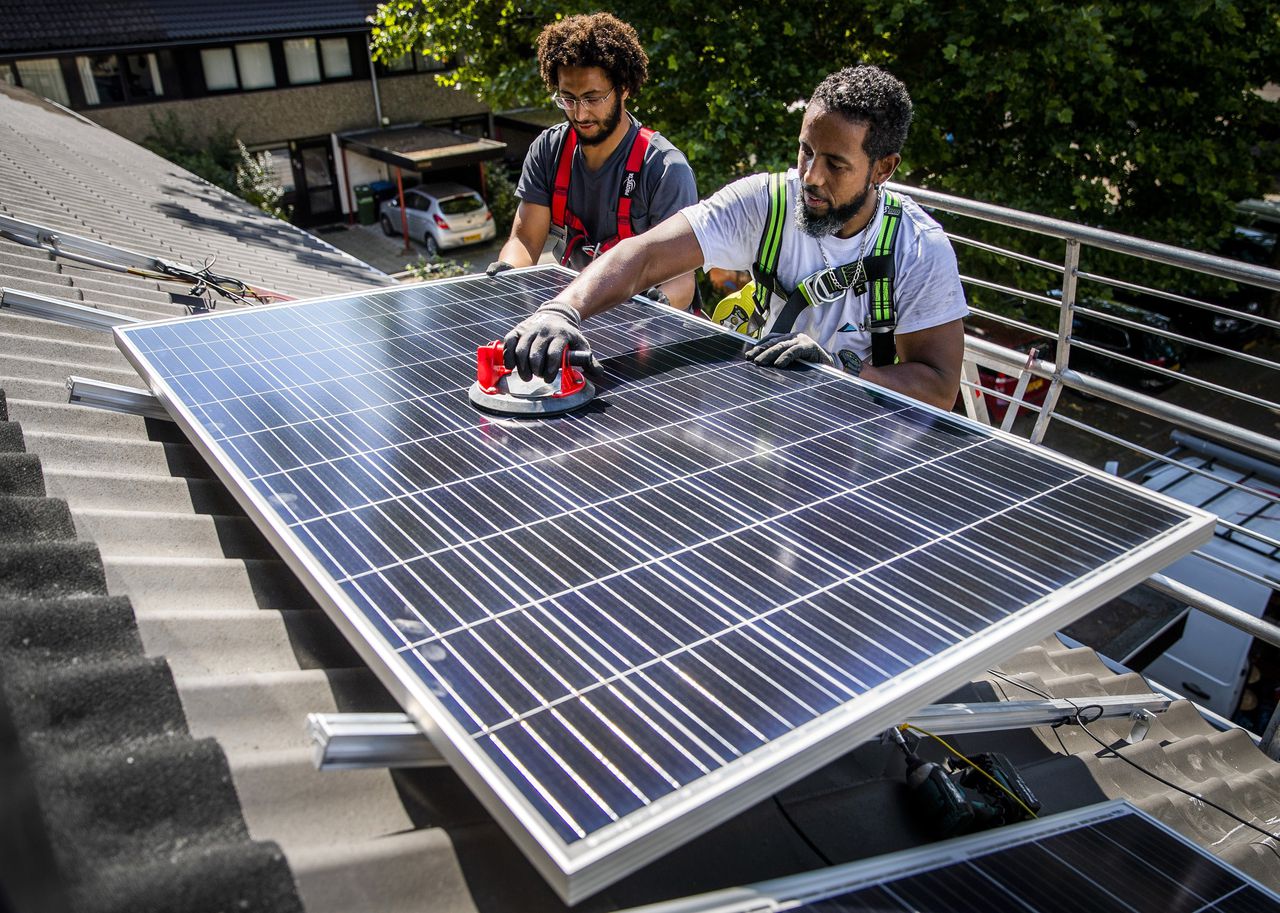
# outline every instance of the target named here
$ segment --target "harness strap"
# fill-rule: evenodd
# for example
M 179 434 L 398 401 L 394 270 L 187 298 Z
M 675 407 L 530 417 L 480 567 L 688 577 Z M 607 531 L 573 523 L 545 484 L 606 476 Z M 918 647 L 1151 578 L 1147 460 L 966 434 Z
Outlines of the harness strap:
M 655 131 L 651 128 L 641 126 L 633 140 L 624 169 L 619 190 L 615 235 L 596 246 L 593 258 L 613 247 L 621 240 L 635 235 L 631 220 L 632 199 L 639 184 L 639 174 Z M 577 144 L 576 133 L 569 127 L 560 153 L 552 199 L 552 221 L 554 225 L 567 228 L 572 234 L 566 238 L 565 252 L 561 262 L 567 266 L 575 249 L 588 240 L 586 226 L 568 207 L 568 192 L 574 152 Z
M 753 293 L 754 307 L 752 323 L 757 325 L 750 327 L 751 334 L 756 336 L 766 320 L 769 308 L 770 294 L 777 294 L 784 299 L 788 296 L 782 288 L 776 275 L 780 254 L 786 210 L 786 189 L 784 173 L 770 173 L 767 184 L 768 204 L 766 224 L 759 242 L 756 261 L 751 267 L 756 289 Z
M 620 240 L 634 235 L 630 217 L 633 195 L 638 183 L 638 176 L 654 132 L 651 128 L 641 127 L 632 145 L 625 168 L 622 185 L 620 189 L 617 216 L 616 235 L 602 249 L 606 250 Z
M 566 129 L 566 135 L 560 150 L 552 199 L 552 221 L 554 225 L 562 227 L 566 224 L 567 198 L 574 153 L 577 143 L 576 133 L 571 126 Z
M 894 298 L 894 280 L 896 276 L 896 265 L 893 255 L 894 245 L 902 220 L 902 201 L 898 195 L 886 191 L 885 197 L 884 214 L 872 256 L 881 260 L 884 264 L 876 277 L 870 280 L 871 292 L 868 327 L 871 333 L 872 353 L 872 365 L 879 366 L 893 364 L 897 358 L 895 337 L 896 321 L 896 306 Z

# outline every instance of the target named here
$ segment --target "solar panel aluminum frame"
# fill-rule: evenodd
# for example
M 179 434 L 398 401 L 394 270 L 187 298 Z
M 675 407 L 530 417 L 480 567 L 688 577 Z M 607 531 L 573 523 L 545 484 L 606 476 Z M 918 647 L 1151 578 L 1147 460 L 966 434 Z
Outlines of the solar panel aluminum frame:
M 1280 896 L 1254 879 L 1211 854 L 1169 826 L 1124 799 L 1114 799 L 1084 807 L 939 842 L 814 871 L 745 886 L 633 908 L 622 913 L 772 913 L 935 869 L 972 860 L 977 857 L 1130 815 L 1137 816 L 1202 856 L 1208 856 L 1247 885 L 1280 902 Z
M 245 510 L 369 666 L 552 887 L 570 904 L 580 901 L 879 734 L 919 708 L 946 695 L 984 669 L 1044 637 L 1154 573 L 1211 537 L 1215 520 L 1210 514 L 1142 489 L 1143 497 L 1167 503 L 1187 518 L 1139 548 L 991 626 L 981 637 L 937 653 L 921 664 L 717 770 L 572 843 L 566 842 L 483 752 L 396 651 L 390 649 L 363 614 L 301 543 L 275 508 L 226 457 L 209 432 L 174 393 L 130 339 L 131 331 L 191 319 L 179 318 L 115 331 L 118 346 Z M 890 400 L 924 409 L 1026 447 L 1026 441 L 920 403 L 830 368 L 822 369 L 843 382 L 868 386 Z M 728 334 L 741 342 L 741 335 L 645 300 L 659 314 L 697 322 L 699 328 Z M 1036 453 L 1116 484 L 1131 484 L 1061 456 L 1037 449 Z M 271 309 L 296 307 L 356 296 L 338 295 L 272 305 Z M 432 281 L 429 285 L 489 280 L 475 276 Z M 235 319 L 236 311 L 196 317 L 201 321 Z M 574 275 L 559 267 L 531 267 L 513 272 L 554 271 Z M 406 290 L 364 292 L 362 299 Z

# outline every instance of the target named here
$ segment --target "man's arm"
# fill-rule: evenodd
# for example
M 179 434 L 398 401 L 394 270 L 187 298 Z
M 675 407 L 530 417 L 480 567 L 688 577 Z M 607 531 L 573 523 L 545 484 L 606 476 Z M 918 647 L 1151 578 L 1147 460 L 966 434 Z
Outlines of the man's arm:
M 860 373 L 861 377 L 876 384 L 912 397 L 946 410 L 952 409 L 959 391 L 964 349 L 963 320 L 957 319 L 934 327 L 895 336 L 899 363 L 880 367 L 866 364 Z
M 660 284 L 665 289 L 674 277 L 684 278 L 703 263 L 701 247 L 688 221 L 683 214 L 677 213 L 644 234 L 625 239 L 590 264 L 556 299 L 576 308 L 583 319 L 614 306 L 649 287 Z
M 625 239 L 586 267 L 555 300 L 547 303 L 507 334 L 505 341 L 505 362 L 525 379 L 538 375 L 549 381 L 556 376 L 565 349 L 590 349 L 579 328 L 581 320 L 621 303 L 641 291 L 692 271 L 703 264 L 702 249 L 686 216 L 678 213 L 644 234 Z
M 549 207 L 521 201 L 514 218 L 510 236 L 499 254 L 499 259 L 516 267 L 523 267 L 537 264 L 547 240 L 551 223 L 551 213 Z
M 666 295 L 671 306 L 680 310 L 688 310 L 693 300 L 695 287 L 695 278 L 693 273 L 691 272 L 665 282 L 658 287 Z
M 651 226 L 656 227 L 687 206 L 698 203 L 698 196 L 695 177 L 684 155 L 673 147 L 661 158 L 662 169 L 655 184 L 650 180 L 650 200 Z M 687 311 L 694 299 L 696 286 L 694 272 L 689 272 L 661 284 L 660 289 L 674 308 Z

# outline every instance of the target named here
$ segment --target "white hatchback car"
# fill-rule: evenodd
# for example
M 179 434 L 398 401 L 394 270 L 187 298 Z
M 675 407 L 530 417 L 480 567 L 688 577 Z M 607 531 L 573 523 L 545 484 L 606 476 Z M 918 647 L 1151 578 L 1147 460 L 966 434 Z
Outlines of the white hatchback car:
M 494 239 L 496 231 L 492 214 L 481 196 L 472 189 L 458 183 L 439 183 L 423 185 L 404 192 L 409 235 L 423 243 L 429 257 L 441 250 Z M 398 199 L 394 198 L 382 202 L 380 219 L 383 230 L 389 236 L 401 234 L 403 223 Z

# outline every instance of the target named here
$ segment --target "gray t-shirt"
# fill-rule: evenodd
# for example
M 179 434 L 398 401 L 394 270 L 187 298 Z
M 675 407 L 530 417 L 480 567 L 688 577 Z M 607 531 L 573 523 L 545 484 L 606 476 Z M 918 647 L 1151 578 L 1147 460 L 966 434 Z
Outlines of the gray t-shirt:
M 588 236 L 584 243 L 592 246 L 608 241 L 617 234 L 617 211 L 626 162 L 641 124 L 628 114 L 631 124 L 630 130 L 605 163 L 594 172 L 587 168 L 579 145 L 574 154 L 568 194 L 568 209 L 582 221 Z M 638 178 L 638 186 L 632 195 L 630 218 L 633 232 L 642 233 L 698 199 L 694 175 L 684 155 L 662 136 L 654 133 L 646 152 Z M 526 156 L 516 194 L 524 202 L 551 207 L 559 153 L 569 126 L 568 122 L 548 128 L 534 140 Z M 568 265 L 580 270 L 590 262 L 591 256 L 577 244 Z M 553 225 L 551 230 L 557 236 L 556 257 L 562 260 L 565 246 L 564 232 Z
M 909 197 L 902 198 L 902 221 L 894 247 L 896 271 L 894 296 L 897 312 L 897 333 L 908 333 L 937 326 L 967 316 L 968 310 L 953 249 L 942 228 Z M 734 181 L 708 199 L 683 210 L 702 249 L 706 267 L 747 270 L 755 260 L 768 209 L 767 174 L 757 174 Z M 796 169 L 789 170 L 786 182 L 787 207 L 777 273 L 779 282 L 789 290 L 825 266 L 855 262 L 873 244 L 884 214 L 883 202 L 865 229 L 847 240 L 831 236 L 819 240 L 799 230 L 793 218 L 799 181 Z M 856 296 L 852 287 L 838 300 L 805 308 L 792 329 L 807 334 L 835 358 L 846 348 L 866 360 L 871 347 L 868 327 L 870 290 Z M 783 308 L 775 298 L 762 334 L 767 334 Z

